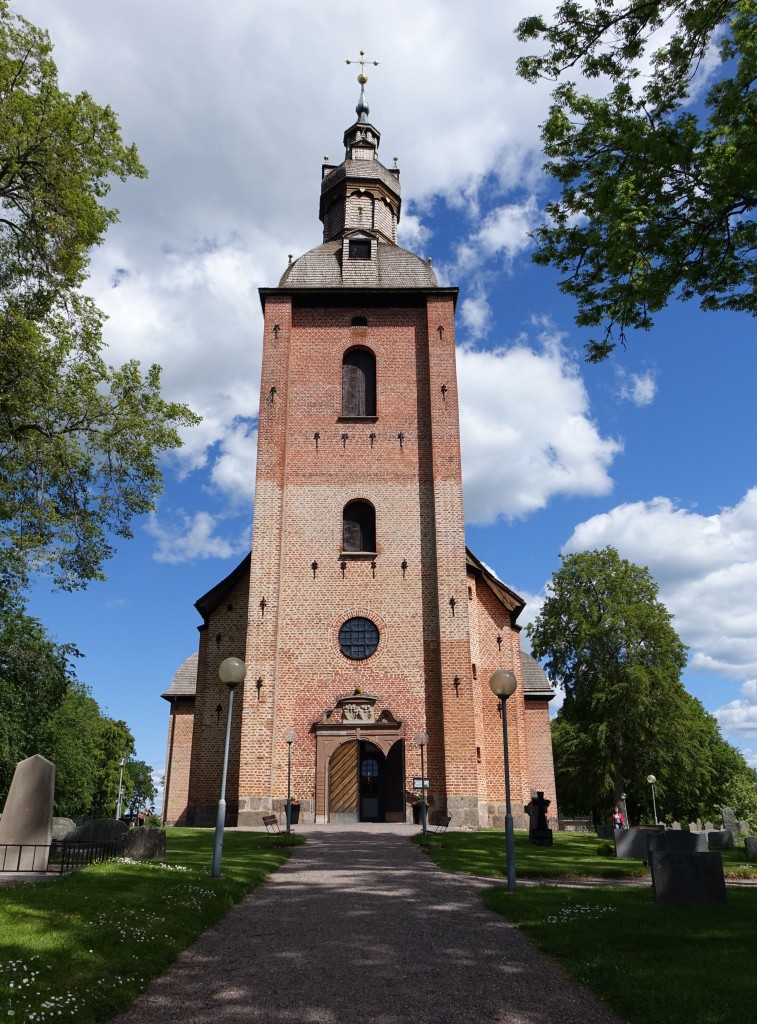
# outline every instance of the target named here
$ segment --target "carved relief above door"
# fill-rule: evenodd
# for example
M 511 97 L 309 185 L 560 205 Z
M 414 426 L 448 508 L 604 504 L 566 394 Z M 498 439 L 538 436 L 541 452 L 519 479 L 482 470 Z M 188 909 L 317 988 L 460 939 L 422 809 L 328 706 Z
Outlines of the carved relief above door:
M 404 744 L 402 740 L 402 724 L 387 708 L 376 714 L 377 696 L 355 692 L 342 698 L 311 728 L 316 737 L 316 822 L 405 821 L 404 788 Z

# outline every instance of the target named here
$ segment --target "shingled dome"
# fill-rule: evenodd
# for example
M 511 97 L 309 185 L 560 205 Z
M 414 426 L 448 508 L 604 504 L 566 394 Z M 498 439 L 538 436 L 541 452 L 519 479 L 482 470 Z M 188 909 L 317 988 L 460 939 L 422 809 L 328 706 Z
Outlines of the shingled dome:
M 197 672 L 199 655 L 196 651 L 182 663 L 174 675 L 171 685 L 161 696 L 169 701 L 178 697 L 194 697 L 196 693 Z
M 359 278 L 349 278 L 342 275 L 342 259 L 343 243 L 341 237 L 327 242 L 311 250 L 295 261 L 288 267 L 280 281 L 279 288 L 346 288 L 365 287 L 365 281 Z M 396 289 L 401 288 L 438 288 L 436 273 L 428 263 L 416 255 L 393 244 L 377 241 L 376 275 L 371 282 L 372 287 Z

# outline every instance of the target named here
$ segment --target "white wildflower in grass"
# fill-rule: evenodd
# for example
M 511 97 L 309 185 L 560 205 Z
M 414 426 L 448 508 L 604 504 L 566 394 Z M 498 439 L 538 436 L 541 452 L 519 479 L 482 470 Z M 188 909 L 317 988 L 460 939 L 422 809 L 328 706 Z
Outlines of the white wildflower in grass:
M 550 924 L 561 924 L 570 923 L 579 920 L 585 920 L 596 919 L 610 913 L 615 913 L 617 908 L 607 905 L 573 904 L 569 904 L 560 909 L 557 914 L 547 917 L 546 921 Z

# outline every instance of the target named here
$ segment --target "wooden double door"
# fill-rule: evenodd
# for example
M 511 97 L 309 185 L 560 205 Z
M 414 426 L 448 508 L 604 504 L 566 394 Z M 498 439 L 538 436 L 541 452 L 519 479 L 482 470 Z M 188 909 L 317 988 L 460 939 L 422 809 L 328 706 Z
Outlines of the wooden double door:
M 397 739 L 386 755 L 374 744 L 366 740 L 355 740 L 342 743 L 332 754 L 329 762 L 328 783 L 328 820 L 332 822 L 382 822 L 388 820 L 404 820 L 404 740 Z

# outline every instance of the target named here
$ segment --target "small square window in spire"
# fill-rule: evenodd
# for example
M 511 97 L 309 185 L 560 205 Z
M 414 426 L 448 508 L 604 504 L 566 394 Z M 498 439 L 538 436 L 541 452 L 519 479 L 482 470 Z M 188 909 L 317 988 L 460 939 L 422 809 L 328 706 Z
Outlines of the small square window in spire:
M 370 239 L 357 238 L 349 240 L 349 258 L 356 260 L 371 260 L 371 243 Z

